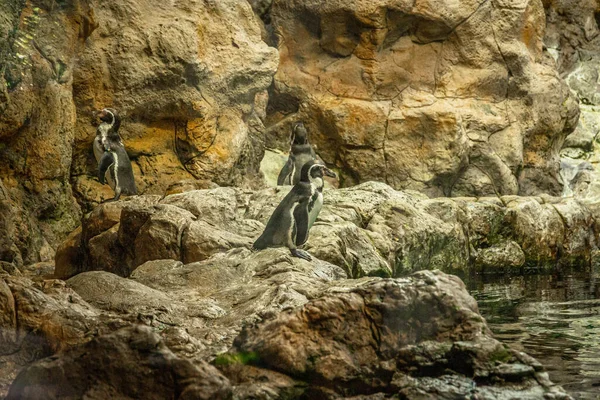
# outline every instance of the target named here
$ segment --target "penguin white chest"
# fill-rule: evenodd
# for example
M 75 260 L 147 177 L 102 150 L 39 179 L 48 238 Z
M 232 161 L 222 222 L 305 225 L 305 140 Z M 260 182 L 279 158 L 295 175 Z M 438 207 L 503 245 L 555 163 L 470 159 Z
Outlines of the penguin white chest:
M 312 227 L 316 220 L 318 216 L 323 205 L 323 195 L 321 191 L 316 191 L 317 195 L 312 207 L 309 212 L 309 223 L 308 225 L 309 229 Z

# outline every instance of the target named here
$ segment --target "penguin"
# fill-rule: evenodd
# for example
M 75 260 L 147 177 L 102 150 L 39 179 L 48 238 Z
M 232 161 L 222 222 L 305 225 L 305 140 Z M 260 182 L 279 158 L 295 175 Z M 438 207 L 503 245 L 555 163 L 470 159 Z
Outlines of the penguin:
M 311 257 L 309 253 L 298 248 L 307 242 L 310 230 L 317 218 L 323 204 L 323 196 L 322 192 L 324 184 L 323 176 L 336 177 L 335 173 L 316 160 L 310 160 L 302 166 L 299 182 L 295 184 L 291 190 L 280 203 L 274 211 L 269 220 L 262 235 L 254 242 L 253 249 L 260 250 L 269 247 L 280 247 L 284 246 L 289 248 L 292 256 L 301 258 L 310 261 Z
M 110 108 L 106 108 L 98 113 L 98 118 L 102 121 L 97 130 L 93 145 L 93 149 L 96 160 L 98 163 L 98 179 L 103 185 L 107 181 L 116 194 L 112 201 L 119 200 L 121 194 L 130 195 L 137 195 L 137 190 L 133 174 L 131 163 L 120 136 L 118 132 L 120 125 L 120 119 L 116 110 Z
M 306 128 L 302 122 L 298 122 L 293 128 L 291 138 L 291 146 L 288 160 L 280 172 L 277 182 L 277 186 L 284 185 L 296 185 L 300 180 L 301 170 L 303 166 L 308 162 L 317 158 L 314 150 L 308 141 L 308 136 Z

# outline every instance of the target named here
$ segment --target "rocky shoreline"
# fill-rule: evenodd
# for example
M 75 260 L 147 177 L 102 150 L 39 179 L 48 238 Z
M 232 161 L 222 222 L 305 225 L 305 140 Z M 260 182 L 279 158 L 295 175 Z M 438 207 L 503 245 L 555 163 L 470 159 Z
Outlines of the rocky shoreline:
M 358 396 L 419 398 L 419 393 L 473 395 L 479 398 L 511 398 L 517 390 L 532 398 L 569 398 L 550 382 L 540 363 L 495 341 L 459 278 L 437 271 L 411 272 L 421 269 L 443 269 L 447 272 L 503 273 L 525 269 L 587 268 L 596 260 L 596 220 L 586 205 L 573 199 L 529 197 L 430 199 L 417 193 L 398 192 L 383 183 L 369 182 L 347 189 L 325 189 L 325 204 L 306 247 L 315 258 L 310 262 L 291 257 L 287 249 L 249 250 L 252 242 L 289 186 L 252 191 L 235 188 L 195 190 L 163 196 L 139 196 L 98 206 L 83 219 L 82 225 L 57 249 L 55 276 L 36 276 L 3 263 L 3 314 L 6 349 L 0 357 L 4 392 L 21 368 L 25 368 L 12 386 L 9 398 L 48 398 L 73 389 L 75 398 L 86 395 L 100 399 L 112 390 L 126 397 L 130 385 L 143 387 L 153 374 L 168 370 L 173 378 L 148 382 L 154 393 L 192 393 L 189 398 L 291 398 L 347 398 Z M 112 365 L 94 374 L 91 381 L 75 371 L 71 383 L 63 382 L 64 366 L 82 371 L 99 362 Z M 134 368 L 129 385 L 116 380 L 125 365 L 139 364 L 139 370 Z M 114 346 L 116 350 L 94 356 L 89 350 Z M 167 360 L 145 367 L 144 356 Z

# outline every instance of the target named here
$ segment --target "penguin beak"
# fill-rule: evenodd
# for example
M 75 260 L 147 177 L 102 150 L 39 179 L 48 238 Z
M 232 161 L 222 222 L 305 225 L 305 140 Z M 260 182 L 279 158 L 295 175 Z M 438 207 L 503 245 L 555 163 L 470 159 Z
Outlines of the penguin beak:
M 337 175 L 332 171 L 326 167 L 323 167 L 323 173 L 327 176 L 334 178 L 337 178 Z

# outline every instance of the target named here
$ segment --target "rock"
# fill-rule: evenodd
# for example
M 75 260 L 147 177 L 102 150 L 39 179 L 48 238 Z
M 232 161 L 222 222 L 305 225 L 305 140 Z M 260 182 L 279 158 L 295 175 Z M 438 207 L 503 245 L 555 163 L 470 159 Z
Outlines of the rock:
M 0 346 L 0 355 L 4 355 L 13 352 L 14 348 L 17 343 L 17 322 L 15 302 L 10 288 L 4 280 L 0 280 L 0 342 L 3 346 Z
M 19 265 L 52 260 L 55 247 L 79 224 L 79 206 L 75 200 L 69 178 L 72 159 L 72 144 L 76 134 L 74 125 L 76 110 L 72 100 L 72 83 L 73 61 L 81 49 L 91 27 L 79 29 L 92 12 L 90 4 L 76 0 L 68 0 L 58 7 L 20 3 L 14 7 L 3 7 L 0 11 L 0 42 L 3 71 L 0 77 L 0 158 L 4 161 L 0 167 L 0 237 L 9 237 L 9 244 L 0 239 L 0 254 L 3 259 Z
M 128 279 L 103 271 L 82 272 L 64 283 L 56 280 L 35 283 L 24 277 L 2 275 L 10 290 L 0 315 L 16 315 L 18 353 L 0 357 L 0 384 L 8 384 L 20 369 L 7 398 L 85 397 L 96 398 L 127 396 L 138 399 L 140 389 L 167 398 L 176 386 L 181 390 L 203 390 L 200 395 L 192 391 L 191 398 L 217 398 L 230 389 L 229 382 L 205 362 L 217 356 L 214 364 L 232 381 L 237 398 L 253 398 L 257 396 L 330 397 L 373 396 L 378 393 L 433 393 L 442 389 L 465 396 L 477 379 L 477 390 L 488 398 L 501 398 L 518 390 L 535 399 L 548 393 L 565 394 L 553 386 L 535 359 L 507 349 L 494 339 L 459 278 L 436 271 L 424 271 L 402 279 L 363 278 L 349 281 L 341 268 L 315 258 L 310 262 L 292 257 L 286 249 L 269 249 L 258 252 L 240 248 L 214 254 L 204 261 L 186 264 L 170 259 L 149 261 L 135 269 Z M 11 314 L 10 298 L 14 298 L 15 312 Z M 29 364 L 42 356 L 46 359 Z
M 80 222 L 81 206 L 85 212 L 112 196 L 111 190 L 95 180 L 97 165 L 90 149 L 96 130 L 91 112 L 109 106 L 117 108 L 124 117 L 121 133 L 131 158 L 137 185 L 142 193 L 162 194 L 174 182 L 200 178 L 222 184 L 236 184 L 256 187 L 263 182 L 258 168 L 264 149 L 262 117 L 266 106 L 265 95 L 277 67 L 277 50 L 262 42 L 260 28 L 248 4 L 234 1 L 209 5 L 152 4 L 137 0 L 115 7 L 76 0 L 67 0 L 59 5 L 21 4 L 0 10 L 0 57 L 5 61 L 0 83 L 0 157 L 5 161 L 0 168 L 0 259 L 21 265 L 51 260 L 57 246 Z
M 334 398 L 396 393 L 411 398 L 424 395 L 453 394 L 447 398 L 468 397 L 475 391 L 484 399 L 509 398 L 518 391 L 528 398 L 541 398 L 555 394 L 569 398 L 561 389 L 536 378 L 536 364 L 524 359 L 492 338 L 484 320 L 478 314 L 476 303 L 458 278 L 438 272 L 424 271 L 402 280 L 380 279 L 345 281 L 343 285 L 332 285 L 325 295 L 309 302 L 299 309 L 286 311 L 256 324 L 246 326 L 227 355 L 220 358 L 223 364 L 238 363 L 236 369 L 226 365 L 222 369 L 249 398 L 250 394 L 271 389 L 277 393 L 296 393 L 296 397 L 309 396 L 323 396 Z M 260 373 L 255 367 L 263 368 L 265 378 L 259 381 L 254 377 Z M 282 378 L 280 374 L 286 374 L 290 379 Z M 279 374 L 269 374 L 272 369 Z
M 396 191 L 384 184 L 371 182 L 344 189 L 325 189 L 324 206 L 305 246 L 314 256 L 344 269 L 349 276 L 401 276 L 422 269 L 441 269 L 447 272 L 464 273 L 487 266 L 486 272 L 501 273 L 503 267 L 517 268 L 523 265 L 536 269 L 588 265 L 598 245 L 594 232 L 599 229 L 592 206 L 570 199 L 509 196 L 498 198 L 480 198 L 428 199 L 419 194 Z M 103 270 L 127 277 L 146 261 L 169 259 L 189 264 L 210 259 L 218 253 L 248 249 L 260 234 L 273 211 L 291 187 L 267 188 L 250 194 L 240 189 L 224 188 L 194 191 L 168 196 L 155 206 L 146 206 L 142 196 L 124 207 L 119 220 L 106 223 L 110 228 L 90 239 L 87 244 L 76 235 L 65 243 L 58 253 L 56 276 L 67 277 L 71 271 Z M 93 231 L 98 224 L 92 219 L 85 219 L 83 232 Z
M 600 96 L 598 92 L 598 70 L 600 66 L 600 47 L 598 21 L 598 5 L 594 0 L 577 2 L 550 2 L 546 4 L 547 27 L 544 39 L 546 46 L 551 50 L 556 62 L 558 71 L 564 76 L 567 83 L 580 102 L 581 115 L 575 131 L 566 140 L 561 151 L 561 172 L 563 176 L 564 196 L 572 195 L 586 202 L 592 203 L 600 200 L 600 177 L 598 171 L 600 161 L 597 138 L 600 128 Z M 585 161 L 585 168 L 573 169 L 576 164 L 581 165 Z
M 41 262 L 37 263 L 26 265 L 21 268 L 22 275 L 29 277 L 33 280 L 41 280 L 52 279 L 55 268 L 55 264 L 52 262 Z
M 2 396 L 6 395 L 9 386 L 20 370 L 32 362 L 57 352 L 86 342 L 95 335 L 112 331 L 120 324 L 114 316 L 107 315 L 100 321 L 101 312 L 88 304 L 73 291 L 65 287 L 64 282 L 56 280 L 48 280 L 37 283 L 25 277 L 2 275 L 0 279 L 0 320 L 2 324 L 0 331 L 0 392 Z
M 371 180 L 386 182 L 396 189 L 416 189 L 434 196 L 473 196 L 515 194 L 530 195 L 545 192 L 558 195 L 562 189 L 558 177 L 558 151 L 567 134 L 575 128 L 578 115 L 577 102 L 556 70 L 543 46 L 545 20 L 543 2 L 527 2 L 515 6 L 504 2 L 484 3 L 474 1 L 440 4 L 428 0 L 415 4 L 400 0 L 361 1 L 349 5 L 343 1 L 330 2 L 282 0 L 272 2 L 268 12 L 260 11 L 258 15 L 268 15 L 267 32 L 272 23 L 274 43 L 279 49 L 280 63 L 270 95 L 266 118 L 268 146 L 287 152 L 283 139 L 294 120 L 303 120 L 319 155 L 329 164 L 340 168 L 340 184 L 345 187 Z
M 78 67 L 74 72 L 74 101 L 79 110 L 76 124 L 79 134 L 75 143 L 74 175 L 78 181 L 79 194 L 88 202 L 99 201 L 94 189 L 86 192 L 85 186 L 98 187 L 93 180 L 89 147 L 95 132 L 90 116 L 92 109 L 112 105 L 126 116 L 120 130 L 133 163 L 138 186 L 143 193 L 163 193 L 172 182 L 199 179 L 223 185 L 256 185 L 260 180 L 259 165 L 263 150 L 260 96 L 269 86 L 277 65 L 277 51 L 262 42 L 260 29 L 250 6 L 233 1 L 210 4 L 153 4 L 136 0 L 119 7 L 99 6 L 94 9 L 98 28 L 89 38 L 79 57 Z M 127 26 L 127 30 L 117 29 L 118 25 Z
M 4 261 L 0 261 L 0 275 L 5 274 L 16 276 L 22 276 L 21 272 L 13 263 L 9 263 Z
M 379 234 L 382 241 L 376 242 L 381 251 L 394 261 L 394 275 L 398 276 L 422 269 L 437 268 L 442 268 L 447 271 L 465 271 L 468 267 L 468 244 L 461 227 L 453 223 L 448 223 L 427 213 L 423 209 L 415 207 L 409 202 L 399 199 L 393 199 L 382 204 L 368 224 L 367 229 Z
M 507 241 L 498 243 L 488 248 L 483 248 L 476 254 L 474 263 L 481 272 L 486 273 L 497 273 L 500 271 L 509 271 L 512 269 L 519 269 L 525 262 L 525 254 L 519 245 L 515 241 Z
M 65 279 L 79 273 L 79 267 L 82 261 L 83 254 L 81 246 L 82 244 L 82 227 L 78 226 L 61 244 L 56 251 L 54 277 Z
M 172 300 L 168 295 L 131 280 L 125 279 L 105 271 L 91 271 L 79 274 L 66 281 L 68 287 L 80 295 L 88 303 L 100 309 L 118 312 L 122 314 L 127 313 L 135 314 L 148 312 L 148 310 L 153 310 L 162 309 L 167 312 L 172 311 Z
M 184 399 L 228 399 L 231 395 L 231 387 L 227 379 L 213 367 L 204 362 L 192 363 L 173 354 L 160 339 L 149 327 L 135 326 L 95 339 L 83 346 L 37 362 L 21 372 L 11 387 L 7 399 L 33 399 L 78 398 L 98 399 L 115 398 L 134 398 L 161 399 L 177 397 Z
M 352 223 L 347 222 L 333 226 L 323 223 L 314 225 L 310 233 L 310 238 L 305 248 L 314 256 L 322 260 L 327 261 L 344 268 L 349 277 L 358 278 L 365 276 L 373 276 L 388 277 L 392 276 L 393 272 L 389 264 L 379 253 L 378 249 L 374 246 L 373 241 L 368 231 L 362 230 Z

